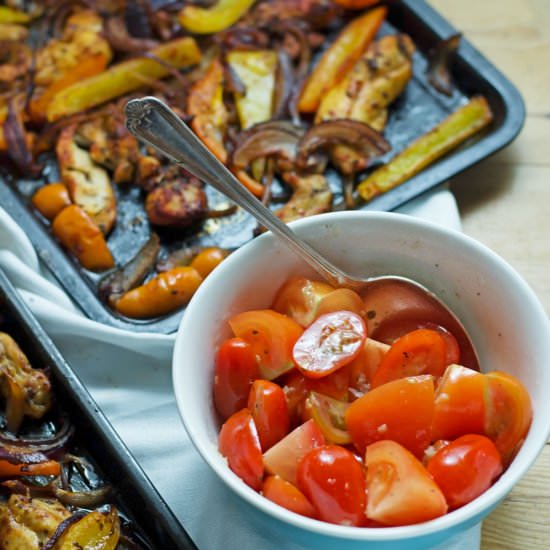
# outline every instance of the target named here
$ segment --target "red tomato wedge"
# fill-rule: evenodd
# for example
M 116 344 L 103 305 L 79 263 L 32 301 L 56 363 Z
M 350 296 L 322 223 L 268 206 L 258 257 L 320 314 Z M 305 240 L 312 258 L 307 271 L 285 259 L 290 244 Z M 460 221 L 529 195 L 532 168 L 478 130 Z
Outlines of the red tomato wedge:
M 447 510 L 447 505 L 443 494 L 426 469 L 419 460 L 406 449 L 394 441 L 384 440 L 372 444 L 367 447 L 365 463 L 367 468 L 367 490 L 368 494 L 367 513 L 368 518 L 389 526 L 398 526 L 415 524 L 433 519 L 445 514 Z
M 265 467 L 268 473 L 279 476 L 296 486 L 296 473 L 299 461 L 310 451 L 325 444 L 325 439 L 322 432 L 314 420 L 309 420 L 291 432 L 284 438 L 272 447 L 265 453 L 263 458 Z
M 252 382 L 259 377 L 259 369 L 256 357 L 250 345 L 241 338 L 232 338 L 223 342 L 218 351 L 215 360 L 213 393 L 215 408 L 224 420 L 239 410 L 246 407 L 248 396 Z
M 430 374 L 434 376 L 442 376 L 446 366 L 446 342 L 438 331 L 427 329 L 419 329 L 406 334 L 395 341 L 382 359 L 378 368 L 372 380 L 372 387 L 375 388 L 390 381 L 409 376 L 415 376 L 425 374 Z
M 310 451 L 299 463 L 297 474 L 297 485 L 318 511 L 320 519 L 330 523 L 353 526 L 363 526 L 366 522 L 365 514 L 366 500 L 365 474 L 363 467 L 349 450 L 337 445 L 327 445 Z
M 373 377 L 386 353 L 390 349 L 389 345 L 377 341 L 367 337 L 362 350 L 349 366 L 350 374 L 349 386 L 360 393 L 364 393 L 370 389 Z
M 355 401 L 351 403 L 345 414 L 345 423 L 354 444 L 360 452 L 364 453 L 367 446 L 377 441 L 385 439 L 391 439 L 401 444 L 419 458 L 423 457 L 423 452 L 432 440 L 431 429 L 434 407 L 434 385 L 432 376 L 424 376 L 403 378 L 383 385 L 370 391 Z
M 532 407 L 529 395 L 522 383 L 512 375 L 502 372 L 494 371 L 486 374 L 488 385 L 488 396 L 485 423 L 485 434 L 493 440 L 503 459 L 504 464 L 508 465 L 519 449 L 528 432 L 532 419 Z
M 305 376 L 313 378 L 320 378 L 328 375 L 352 361 L 360 352 L 366 339 L 366 328 L 365 323 L 359 315 L 346 311 L 338 311 L 321 316 L 308 327 L 296 342 L 293 349 L 293 358 L 298 368 Z
M 250 344 L 257 358 L 262 378 L 271 380 L 292 369 L 294 365 L 292 354 L 293 347 L 303 331 L 302 327 L 291 318 L 272 310 L 254 310 L 238 314 L 229 320 L 229 324 L 235 336 L 243 338 Z
M 295 486 L 282 478 L 278 476 L 268 476 L 264 481 L 261 491 L 262 495 L 273 502 L 291 511 L 304 516 L 314 518 L 318 517 L 315 509 L 302 492 Z
M 486 376 L 478 372 L 459 365 L 450 365 L 446 369 L 444 374 L 439 381 L 436 388 L 434 415 L 432 428 L 434 439 L 451 440 L 466 434 L 484 434 L 485 429 L 484 424 L 485 420 L 486 398 L 488 386 Z
M 487 437 L 476 434 L 469 434 L 460 437 L 443 447 L 430 458 L 427 464 L 427 469 L 443 493 L 450 508 L 455 509 L 471 501 L 486 491 L 503 471 L 502 461 L 499 453 L 492 441 Z
M 218 447 L 221 454 L 227 457 L 229 468 L 249 486 L 257 491 L 261 489 L 264 470 L 261 448 L 256 428 L 251 415 L 247 408 L 232 415 L 222 426 L 219 436 Z
M 286 399 L 282 388 L 278 385 L 272 382 L 264 380 L 256 380 L 252 385 L 248 400 L 248 408 L 252 415 L 258 434 L 262 450 L 265 451 L 271 447 L 289 433 L 290 421 Z

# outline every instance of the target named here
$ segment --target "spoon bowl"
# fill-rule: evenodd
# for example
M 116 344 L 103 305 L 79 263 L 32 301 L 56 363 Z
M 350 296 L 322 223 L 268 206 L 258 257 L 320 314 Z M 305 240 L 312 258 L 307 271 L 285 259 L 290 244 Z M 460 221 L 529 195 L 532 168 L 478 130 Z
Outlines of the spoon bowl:
M 396 293 L 393 300 L 413 303 L 420 302 L 421 306 L 431 312 L 431 318 L 440 319 L 442 326 L 454 334 L 470 367 L 477 368 L 478 362 L 475 350 L 467 333 L 459 319 L 434 293 L 413 279 L 395 275 L 387 275 L 372 277 L 357 277 L 345 272 L 300 238 L 268 208 L 243 186 L 225 165 L 220 162 L 175 112 L 163 102 L 153 97 L 130 100 L 126 106 L 127 127 L 131 133 L 144 142 L 152 146 L 202 181 L 213 186 L 257 219 L 259 223 L 278 237 L 331 285 L 351 289 L 368 296 L 370 291 L 383 295 L 388 294 L 387 285 Z M 405 324 L 409 331 L 414 323 Z M 408 308 L 403 307 L 404 319 Z

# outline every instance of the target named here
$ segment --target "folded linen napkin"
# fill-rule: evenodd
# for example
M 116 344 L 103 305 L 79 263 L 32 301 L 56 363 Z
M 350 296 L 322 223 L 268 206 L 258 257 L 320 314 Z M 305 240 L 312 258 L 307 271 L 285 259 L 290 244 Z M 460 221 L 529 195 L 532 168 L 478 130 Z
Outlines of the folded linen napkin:
M 42 267 L 26 235 L 6 212 L 0 208 L 0 265 L 83 382 L 168 504 L 201 550 L 280 550 L 309 550 L 304 546 L 291 543 L 279 532 L 266 532 L 252 520 L 246 507 L 208 468 L 190 442 L 180 421 L 172 391 L 170 366 L 174 335 L 134 333 L 100 324 L 85 317 Z M 425 218 L 459 230 L 460 221 L 454 197 L 444 188 L 414 200 L 401 208 L 401 212 Z M 480 526 L 478 525 L 431 550 L 476 550 L 480 544 Z

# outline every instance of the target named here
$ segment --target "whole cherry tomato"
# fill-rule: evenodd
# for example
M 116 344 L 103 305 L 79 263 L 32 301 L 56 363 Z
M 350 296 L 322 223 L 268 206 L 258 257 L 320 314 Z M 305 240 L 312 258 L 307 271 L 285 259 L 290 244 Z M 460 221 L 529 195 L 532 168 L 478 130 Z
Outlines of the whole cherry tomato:
M 318 511 L 320 519 L 332 523 L 342 525 L 361 526 L 365 524 L 366 493 L 364 469 L 351 452 L 343 447 L 335 445 L 327 445 L 310 451 L 299 463 L 297 473 L 297 484 L 299 488 Z
M 493 442 L 487 437 L 476 434 L 469 434 L 460 437 L 444 446 L 431 457 L 427 464 L 427 469 L 443 493 L 450 508 L 455 509 L 471 501 L 486 491 L 501 473 L 503 469 L 501 457 Z
M 264 452 L 289 433 L 290 423 L 289 413 L 285 396 L 282 388 L 278 385 L 270 381 L 258 379 L 253 382 L 248 399 L 248 408 L 251 412 L 255 424 L 257 429 L 261 447 Z
M 338 311 L 323 315 L 311 324 L 298 339 L 293 349 L 293 358 L 298 368 L 305 376 L 313 378 L 320 378 L 328 375 L 352 361 L 360 353 L 366 339 L 366 328 L 365 323 L 359 315 L 348 311 Z
M 223 342 L 218 351 L 215 360 L 213 394 L 215 407 L 223 420 L 246 406 L 250 388 L 254 380 L 259 377 L 259 367 L 254 353 L 251 346 L 241 338 L 230 338 Z
M 427 329 L 419 329 L 406 334 L 395 341 L 382 359 L 379 366 L 374 375 L 371 386 L 374 388 L 390 381 L 409 376 L 415 376 L 423 374 L 430 374 L 436 376 L 442 376 L 446 366 L 446 355 L 447 351 L 445 341 L 438 331 Z
M 227 458 L 229 468 L 248 485 L 256 491 L 261 489 L 264 471 L 263 461 L 258 434 L 251 415 L 248 409 L 242 409 L 234 414 L 223 424 L 219 434 L 218 448 L 221 454 Z
M 390 439 L 400 443 L 416 456 L 420 458 L 432 439 L 431 428 L 434 406 L 434 384 L 431 376 L 423 376 L 403 378 L 382 385 L 370 391 L 351 403 L 345 414 L 345 424 L 354 444 L 362 454 L 367 446 L 379 440 Z
M 447 510 L 447 505 L 443 494 L 421 462 L 406 449 L 394 441 L 382 440 L 367 446 L 365 462 L 367 469 L 367 487 L 368 495 L 367 514 L 368 518 L 389 526 L 408 525 L 430 520 L 445 514 Z
M 289 482 L 278 476 L 268 476 L 264 481 L 261 491 L 262 495 L 270 500 L 291 511 L 304 516 L 314 518 L 318 517 L 315 509 L 302 492 L 295 486 Z

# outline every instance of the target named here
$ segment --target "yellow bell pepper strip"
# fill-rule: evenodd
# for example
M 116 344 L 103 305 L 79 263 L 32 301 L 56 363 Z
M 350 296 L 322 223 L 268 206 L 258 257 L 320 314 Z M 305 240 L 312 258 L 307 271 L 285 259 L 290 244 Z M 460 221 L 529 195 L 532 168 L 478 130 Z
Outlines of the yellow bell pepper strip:
M 64 208 L 53 220 L 52 229 L 54 236 L 60 241 L 62 245 L 75 255 L 83 267 L 92 271 L 102 271 L 114 267 L 115 263 L 101 230 L 93 222 L 89 216 L 75 203 Z
M 0 6 L 0 23 L 26 23 L 30 22 L 31 18 L 27 13 L 13 9 L 9 7 L 5 6 Z
M 229 52 L 226 58 L 229 65 L 245 87 L 245 93 L 235 93 L 236 106 L 241 128 L 246 129 L 255 124 L 269 120 L 272 116 L 275 79 L 278 61 L 276 52 L 272 50 L 259 50 L 255 51 L 235 50 Z
M 219 0 L 216 4 L 209 8 L 202 8 L 197 6 L 187 5 L 179 12 L 178 17 L 179 22 L 184 29 L 197 34 L 207 34 L 216 33 L 229 27 L 238 21 L 247 11 L 254 4 L 255 0 Z
M 433 162 L 488 125 L 492 119 L 492 114 L 489 106 L 485 98 L 481 96 L 476 96 L 440 123 L 433 129 L 416 140 L 386 164 L 373 172 L 358 185 L 358 193 L 366 201 L 391 189 L 409 179 Z
M 29 107 L 31 118 L 36 121 L 41 121 L 45 120 L 49 105 L 57 94 L 66 88 L 87 78 L 103 72 L 106 68 L 110 60 L 104 53 L 99 53 L 85 58 L 73 69 L 62 76 L 51 84 L 37 97 L 33 97 L 30 102 Z
M 143 86 L 145 81 L 160 79 L 169 74 L 169 69 L 154 59 L 143 57 L 117 63 L 101 73 L 79 81 L 55 94 L 47 109 L 47 121 L 54 121 L 62 117 L 83 111 L 135 90 Z M 183 37 L 163 44 L 150 51 L 151 55 L 167 63 L 177 69 L 187 67 L 197 63 L 201 57 L 200 49 L 194 39 L 190 37 Z
M 173 268 L 158 275 L 144 284 L 127 292 L 116 302 L 115 307 L 119 313 L 131 318 L 143 319 L 156 317 L 168 314 L 180 308 L 186 304 L 200 285 L 203 279 L 195 268 L 187 266 Z
M 118 544 L 120 537 L 120 521 L 117 510 L 113 506 L 106 510 L 95 510 L 90 512 L 80 519 L 68 526 L 54 546 L 55 550 L 73 550 L 79 548 L 84 549 L 109 550 L 115 550 Z
M 326 50 L 306 81 L 298 102 L 298 107 L 301 112 L 312 113 L 316 111 L 324 94 L 344 77 L 347 72 L 356 62 L 373 39 L 386 16 L 387 8 L 383 7 L 378 7 L 352 20 L 340 33 L 332 45 Z

